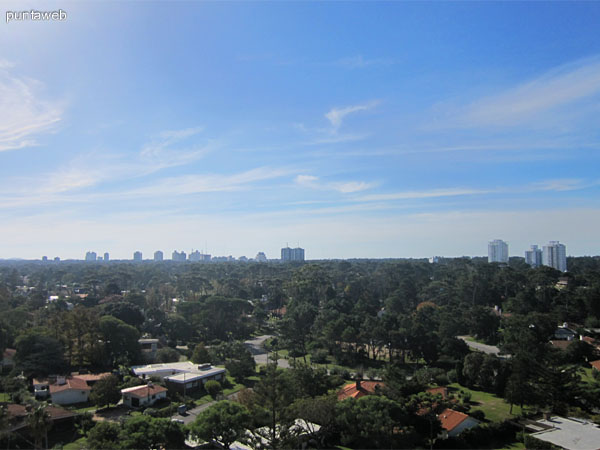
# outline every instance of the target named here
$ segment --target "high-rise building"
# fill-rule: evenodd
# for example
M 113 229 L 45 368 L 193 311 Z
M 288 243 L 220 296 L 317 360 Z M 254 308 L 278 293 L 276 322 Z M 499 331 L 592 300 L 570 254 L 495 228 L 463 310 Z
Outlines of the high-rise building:
M 97 256 L 96 252 L 91 251 L 87 251 L 89 252 L 86 252 L 85 261 L 95 261 L 97 260 Z
M 304 261 L 305 257 L 304 249 L 298 247 L 293 249 L 288 247 L 281 249 L 281 259 L 283 262 L 290 261 Z
M 186 257 L 187 257 L 186 253 L 183 251 L 179 252 L 175 250 L 172 254 L 172 260 L 175 261 L 186 261 Z
M 497 239 L 488 243 L 488 262 L 491 263 L 495 262 L 502 263 L 508 263 L 509 259 L 508 248 L 508 244 L 501 240 Z
M 525 257 L 526 263 L 533 267 L 538 267 L 542 265 L 542 252 L 541 248 L 540 250 L 537 245 L 531 245 L 530 250 L 525 251 Z
M 266 262 L 268 261 L 266 256 L 264 252 L 258 252 L 255 258 L 255 261 L 262 262 Z
M 47 262 L 48 261 L 48 257 L 47 256 L 43 256 L 42 259 L 43 262 Z
M 133 255 L 133 260 L 137 262 L 141 262 L 142 260 L 142 252 L 138 251 L 135 251 Z
M 110 257 L 108 252 L 105 252 L 104 255 L 104 261 L 109 261 Z
M 211 261 L 211 255 L 209 254 L 205 254 L 197 250 L 196 251 L 192 251 L 189 255 L 189 260 L 193 262 L 207 262 Z
M 163 258 L 164 256 L 162 251 L 158 250 L 159 251 L 155 251 L 154 256 L 154 261 L 163 261 Z
M 560 244 L 559 241 L 550 241 L 549 244 L 543 246 L 542 257 L 542 261 L 543 265 L 552 267 L 556 269 L 564 272 L 567 270 L 566 255 L 566 247 L 564 244 Z

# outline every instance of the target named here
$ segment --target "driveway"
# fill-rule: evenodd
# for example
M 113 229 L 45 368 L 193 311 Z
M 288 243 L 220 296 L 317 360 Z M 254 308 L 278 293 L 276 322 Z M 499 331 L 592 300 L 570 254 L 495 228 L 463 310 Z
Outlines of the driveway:
M 501 350 L 496 346 L 479 343 L 469 339 L 473 339 L 469 336 L 457 336 L 457 338 L 462 340 L 471 348 L 484 353 L 491 354 L 498 356 Z
M 268 352 L 264 348 L 264 342 L 270 338 L 274 335 L 263 335 L 244 342 L 245 345 L 252 354 L 257 365 L 258 364 L 267 364 L 269 356 Z M 287 359 L 278 359 L 277 362 L 278 366 L 282 368 L 291 368 Z

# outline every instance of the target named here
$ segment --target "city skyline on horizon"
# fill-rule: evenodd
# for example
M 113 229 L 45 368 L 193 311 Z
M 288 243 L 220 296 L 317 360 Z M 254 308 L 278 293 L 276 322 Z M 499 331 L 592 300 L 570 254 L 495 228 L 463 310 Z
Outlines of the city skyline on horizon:
M 597 225 L 600 221 L 600 114 L 600 36 L 600 3 L 391 2 L 305 3 L 283 2 L 118 2 L 34 1 L 29 7 L 45 10 L 62 8 L 68 16 L 62 21 L 14 21 L 0 26 L 0 151 L 0 258 L 40 259 L 42 255 L 79 259 L 86 248 L 106 249 L 118 259 L 129 259 L 136 249 L 149 256 L 156 248 L 185 249 L 192 242 L 209 240 L 211 253 L 253 256 L 260 247 L 268 256 L 280 255 L 276 242 L 300 241 L 314 259 L 454 257 L 484 255 L 489 237 L 498 236 L 523 253 L 532 243 L 565 242 L 571 255 L 600 255 Z M 21 9 L 20 2 L 8 0 L 4 9 Z

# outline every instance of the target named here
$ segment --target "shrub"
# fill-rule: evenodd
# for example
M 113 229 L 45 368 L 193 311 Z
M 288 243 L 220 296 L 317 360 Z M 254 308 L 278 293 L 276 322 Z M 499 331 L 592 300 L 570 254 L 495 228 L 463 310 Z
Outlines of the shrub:
M 316 349 L 311 355 L 311 359 L 313 363 L 321 364 L 325 364 L 328 362 L 327 357 L 328 357 L 328 353 L 326 350 L 322 349 Z
M 204 387 L 208 394 L 214 399 L 221 393 L 222 389 L 221 385 L 218 381 L 212 380 L 208 380 L 204 386 Z

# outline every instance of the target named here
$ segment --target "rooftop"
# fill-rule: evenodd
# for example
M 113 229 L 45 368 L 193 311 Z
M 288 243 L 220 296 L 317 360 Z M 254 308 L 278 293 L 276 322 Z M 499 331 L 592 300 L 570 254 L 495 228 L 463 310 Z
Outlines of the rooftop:
M 582 419 L 572 418 L 565 418 L 557 416 L 553 416 L 548 420 L 539 420 L 538 423 L 553 427 L 546 430 L 531 434 L 538 439 L 563 447 L 568 450 L 597 450 L 600 446 L 600 430 L 597 425 Z
M 443 429 L 447 431 L 451 431 L 454 429 L 470 416 L 465 414 L 448 408 L 441 413 L 438 417 L 441 423 Z
M 338 393 L 338 400 L 343 400 L 350 397 L 355 398 L 360 398 L 367 395 L 374 394 L 377 387 L 382 388 L 384 385 L 384 383 L 377 381 L 361 381 L 360 383 L 357 382 L 350 383 L 344 386 Z M 359 383 L 360 387 L 356 387 Z
M 69 377 L 65 377 L 65 384 L 59 384 L 59 382 L 54 383 L 49 386 L 50 393 L 53 394 L 64 391 L 69 390 L 92 390 L 88 385 L 85 380 L 79 378 Z
M 152 385 L 147 385 L 137 386 L 129 388 L 123 389 L 121 390 L 121 394 L 127 393 L 131 395 L 136 397 L 143 398 L 149 397 L 156 394 L 167 391 L 167 389 L 159 385 L 150 384 Z

